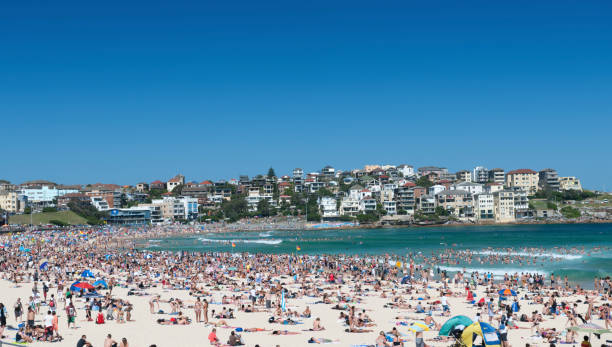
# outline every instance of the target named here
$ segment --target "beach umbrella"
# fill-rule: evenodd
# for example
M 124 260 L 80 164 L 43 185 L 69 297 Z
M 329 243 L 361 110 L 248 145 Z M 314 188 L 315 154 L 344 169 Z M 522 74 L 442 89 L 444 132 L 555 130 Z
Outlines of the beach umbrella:
M 459 315 L 450 318 L 443 324 L 439 332 L 439 336 L 449 336 L 452 331 L 459 327 L 463 326 L 463 328 L 470 326 L 474 322 L 469 318 L 465 316 Z
M 416 333 L 416 332 L 429 331 L 430 329 L 428 325 L 424 322 L 420 321 L 416 321 L 418 322 L 414 322 L 408 329 Z
M 516 296 L 517 294 L 514 290 L 506 288 L 507 289 L 503 289 L 498 292 L 500 296 L 505 296 L 503 297 L 512 296 Z
M 48 267 L 48 262 L 44 261 L 46 262 L 42 262 L 44 263 L 40 264 L 39 269 L 42 270 L 46 270 Z
M 462 342 L 465 347 L 472 347 L 474 340 L 474 334 L 483 338 L 483 345 L 486 347 L 501 347 L 501 342 L 495 328 L 488 324 L 483 322 L 475 322 L 463 330 L 461 337 Z
M 81 277 L 84 277 L 95 278 L 94 274 L 89 270 L 85 270 L 81 273 Z
M 569 327 L 568 330 L 592 334 L 597 334 L 612 333 L 612 330 L 608 329 L 606 329 L 596 324 L 590 323 L 586 323 L 584 324 L 572 327 Z
M 99 287 L 99 286 L 105 289 L 108 289 L 108 285 L 105 280 L 101 279 L 96 281 L 93 284 L 94 287 Z

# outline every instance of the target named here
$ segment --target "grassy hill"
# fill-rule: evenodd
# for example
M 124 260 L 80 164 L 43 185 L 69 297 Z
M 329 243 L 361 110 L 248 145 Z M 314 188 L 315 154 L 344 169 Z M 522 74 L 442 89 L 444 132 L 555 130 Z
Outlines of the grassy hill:
M 61 221 L 67 224 L 86 224 L 86 219 L 77 215 L 71 211 L 62 211 L 58 212 L 51 212 L 35 213 L 31 216 L 28 214 L 18 215 L 14 215 L 9 217 L 9 224 L 30 224 L 32 218 L 32 223 L 36 225 L 43 224 L 50 224 L 50 220 L 56 220 Z

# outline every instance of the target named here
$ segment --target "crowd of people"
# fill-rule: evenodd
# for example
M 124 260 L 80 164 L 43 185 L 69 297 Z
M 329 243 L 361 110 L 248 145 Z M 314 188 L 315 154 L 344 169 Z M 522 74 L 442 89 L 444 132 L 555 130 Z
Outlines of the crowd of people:
M 412 341 L 417 347 L 451 345 L 454 341 L 449 337 L 440 337 L 435 334 L 447 319 L 458 314 L 469 315 L 473 321 L 487 322 L 496 328 L 503 347 L 509 347 L 514 336 L 525 344 L 559 343 L 578 344 L 579 337 L 573 328 L 588 323 L 601 325 L 604 330 L 612 328 L 610 304 L 612 285 L 610 278 L 595 278 L 593 289 L 585 289 L 553 274 L 511 273 L 498 278 L 490 273 L 448 272 L 440 266 L 461 260 L 466 261 L 528 264 L 559 259 L 538 249 L 477 251 L 450 249 L 446 253 L 368 256 L 223 253 L 201 253 L 181 251 L 142 251 L 134 248 L 134 238 L 169 236 L 180 227 L 134 228 L 115 229 L 106 227 L 48 232 L 31 231 L 0 235 L 0 279 L 25 295 L 10 303 L 0 290 L 0 336 L 19 343 L 46 342 L 83 346 L 128 347 L 130 336 L 115 340 L 108 333 L 103 341 L 90 342 L 85 335 L 71 332 L 93 326 L 105 327 L 109 324 L 134 325 L 133 310 L 143 309 L 150 326 L 199 326 L 206 334 L 209 344 L 219 346 L 258 345 L 247 340 L 266 334 L 265 341 L 293 337 L 305 343 L 327 344 L 348 341 L 365 341 L 354 345 L 403 346 Z M 577 248 L 556 250 L 560 254 L 587 254 L 589 250 Z M 416 321 L 427 327 L 417 331 L 410 328 Z M 77 341 L 67 341 L 65 332 L 79 337 Z M 498 293 L 505 289 L 515 294 L 509 296 Z M 12 319 L 6 305 L 12 305 Z M 181 342 L 182 335 L 172 338 Z

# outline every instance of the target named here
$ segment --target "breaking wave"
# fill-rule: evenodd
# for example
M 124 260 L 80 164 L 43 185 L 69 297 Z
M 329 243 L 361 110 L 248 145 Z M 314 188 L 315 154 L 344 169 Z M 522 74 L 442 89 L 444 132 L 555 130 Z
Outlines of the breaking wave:
M 539 257 L 557 258 L 571 260 L 581 259 L 584 256 L 580 255 L 565 254 L 551 253 L 541 253 L 519 252 L 515 252 L 493 251 L 477 251 L 472 254 L 485 255 L 490 255 L 513 256 Z

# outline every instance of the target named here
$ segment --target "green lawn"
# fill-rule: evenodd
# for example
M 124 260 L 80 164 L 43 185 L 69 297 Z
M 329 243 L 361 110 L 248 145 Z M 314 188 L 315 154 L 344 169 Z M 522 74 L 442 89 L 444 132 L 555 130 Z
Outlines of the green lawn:
M 543 200 L 532 200 L 528 202 L 535 207 L 537 209 L 547 209 L 547 201 Z
M 9 224 L 30 224 L 31 220 L 33 224 L 37 225 L 42 224 L 50 224 L 50 220 L 58 220 L 63 222 L 67 224 L 86 224 L 86 219 L 77 215 L 71 211 L 61 211 L 59 212 L 51 212 L 35 213 L 30 216 L 29 214 L 18 215 L 14 215 L 9 217 Z

